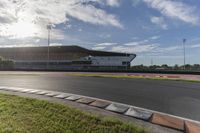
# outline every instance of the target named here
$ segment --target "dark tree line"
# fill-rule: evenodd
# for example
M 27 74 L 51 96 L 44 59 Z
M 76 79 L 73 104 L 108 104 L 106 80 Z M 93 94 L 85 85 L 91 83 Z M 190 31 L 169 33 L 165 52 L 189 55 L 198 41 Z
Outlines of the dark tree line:
M 166 64 L 162 64 L 164 65 L 154 65 L 150 66 L 138 65 L 132 66 L 131 69 L 138 70 L 184 70 L 184 66 L 182 65 L 178 66 L 180 65 L 169 66 Z M 195 65 L 186 64 L 185 66 L 185 70 L 187 70 L 200 71 L 200 64 L 193 64 Z
M 14 67 L 14 62 L 11 60 L 4 59 L 3 57 L 0 57 L 0 69 L 9 69 Z

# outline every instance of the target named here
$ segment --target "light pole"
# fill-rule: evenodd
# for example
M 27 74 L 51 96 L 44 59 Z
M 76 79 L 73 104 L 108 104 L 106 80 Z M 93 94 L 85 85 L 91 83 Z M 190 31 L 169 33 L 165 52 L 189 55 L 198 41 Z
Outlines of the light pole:
M 153 58 L 151 58 L 151 66 L 153 66 Z
M 183 42 L 183 53 L 184 59 L 184 64 L 183 68 L 185 71 L 185 65 L 186 61 L 185 60 L 186 60 L 185 55 L 185 47 L 186 39 L 184 37 Z
M 151 54 L 151 66 L 153 67 L 154 64 L 153 59 L 153 51 L 149 54 Z M 153 44 L 151 44 L 151 49 L 152 47 L 153 48 Z M 152 50 L 153 50 L 153 49 L 152 49 Z
M 128 69 L 128 61 L 126 61 L 126 72 Z M 127 51 L 126 53 L 126 60 L 127 58 Z
M 48 35 L 48 42 L 47 55 L 47 70 L 49 67 L 49 53 L 50 39 L 50 32 L 52 28 L 52 25 L 50 24 L 47 25 Z

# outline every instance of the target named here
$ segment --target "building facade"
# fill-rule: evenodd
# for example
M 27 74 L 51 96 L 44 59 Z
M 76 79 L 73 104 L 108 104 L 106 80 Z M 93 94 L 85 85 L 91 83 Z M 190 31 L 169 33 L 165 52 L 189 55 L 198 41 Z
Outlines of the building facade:
M 65 70 L 69 70 L 96 69 L 127 69 L 131 66 L 131 62 L 136 56 L 135 54 L 125 53 L 110 52 L 102 51 L 90 50 L 77 46 L 51 46 L 49 52 L 47 47 L 20 47 L 4 48 L 0 48 L 0 55 L 4 58 L 12 60 L 14 63 L 14 67 L 17 69 L 46 69 Z

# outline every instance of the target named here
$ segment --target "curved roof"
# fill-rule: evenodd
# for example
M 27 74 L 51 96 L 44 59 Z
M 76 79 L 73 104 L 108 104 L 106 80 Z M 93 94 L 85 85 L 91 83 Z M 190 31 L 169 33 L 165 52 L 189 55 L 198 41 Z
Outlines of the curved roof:
M 73 59 L 78 59 L 78 58 L 91 55 L 92 56 L 127 56 L 131 54 L 112 52 L 100 51 L 94 50 L 90 50 L 83 48 L 79 46 L 51 46 L 50 49 L 50 59 L 56 60 Z M 16 47 L 4 48 L 0 48 L 0 56 L 4 57 L 5 58 L 16 60 L 42 60 L 47 59 L 47 55 L 48 47 L 44 46 L 40 47 Z

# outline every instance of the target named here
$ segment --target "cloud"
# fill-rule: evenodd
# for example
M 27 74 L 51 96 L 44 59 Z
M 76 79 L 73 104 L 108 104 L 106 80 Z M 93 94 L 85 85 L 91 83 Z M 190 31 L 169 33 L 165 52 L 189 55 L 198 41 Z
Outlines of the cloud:
M 155 45 L 147 44 L 149 45 L 144 45 L 130 46 L 116 46 L 112 47 L 111 51 L 112 49 L 112 51 L 121 52 L 135 53 L 139 53 L 148 52 L 155 48 Z
M 96 3 L 100 3 L 99 0 L 55 0 L 57 1 L 51 0 L 18 0 L 12 1 L 0 1 L 0 35 L 3 36 L 14 38 L 38 37 L 45 38 L 46 36 L 46 26 L 49 22 L 55 25 L 64 23 L 68 22 L 70 17 L 75 18 L 81 21 L 96 25 L 113 26 L 119 28 L 123 28 L 123 26 L 116 17 L 115 15 L 108 13 L 102 9 L 95 7 L 95 5 L 90 3 L 91 2 Z M 63 31 L 56 31 L 52 30 L 52 34 L 61 33 Z
M 155 50 L 151 52 L 160 56 L 161 55 L 174 55 L 175 54 L 176 55 L 181 53 L 182 55 L 183 51 L 183 46 L 177 45 L 173 46 L 163 47 L 159 47 L 155 49 L 153 49 Z M 186 52 L 187 50 L 188 49 L 200 48 L 200 44 L 191 44 L 193 45 L 189 45 L 187 46 L 186 44 Z
M 4 45 L 6 44 L 2 44 L 1 43 L 0 48 L 5 48 L 18 47 L 28 47 L 41 46 L 39 45 L 31 44 L 25 43 L 27 44 L 22 43 L 20 44 L 8 44 Z
M 94 47 L 91 49 L 96 50 L 103 50 L 107 47 L 103 46 L 96 46 L 98 47 Z
M 122 45 L 130 46 L 134 46 L 146 44 L 146 43 L 150 41 L 148 40 L 144 40 L 140 41 L 137 41 L 129 42 Z
M 40 42 L 40 39 L 36 39 L 35 42 L 38 43 Z
M 142 0 L 145 2 L 151 7 L 159 11 L 164 15 L 173 19 L 177 19 L 183 21 L 187 23 L 190 23 L 195 25 L 199 23 L 199 16 L 196 14 L 195 9 L 194 7 L 188 5 L 183 3 L 182 1 L 168 0 Z
M 72 27 L 72 25 L 70 24 L 66 24 L 64 27 L 64 29 L 71 29 Z
M 183 58 L 183 46 L 181 45 L 168 46 L 164 47 L 162 45 L 154 43 L 152 44 L 148 42 L 150 44 L 139 44 L 135 42 L 128 42 L 130 43 L 125 43 L 128 44 L 134 44 L 132 45 L 126 45 L 124 44 L 122 45 L 113 46 L 110 50 L 111 51 L 118 52 L 122 52 L 135 53 L 139 56 L 137 57 L 141 57 L 145 60 L 147 60 L 148 56 L 150 60 L 151 56 L 157 60 L 163 61 L 162 59 L 169 59 L 169 61 L 175 60 L 178 59 Z M 195 49 L 200 48 L 200 44 L 192 44 L 187 46 L 186 51 L 189 49 Z M 140 58 L 137 60 L 143 61 Z M 192 55 L 190 54 L 191 55 L 187 55 L 187 57 Z M 166 61 L 166 60 L 164 61 L 165 63 Z
M 121 45 L 113 46 L 111 49 L 111 51 L 124 52 L 144 54 L 155 55 L 153 56 L 168 55 L 170 53 L 174 53 L 176 54 L 182 52 L 182 50 L 183 48 L 179 45 L 165 47 L 161 47 L 161 45 L 156 43 L 152 43 L 148 40 L 141 40 L 143 41 L 133 42 L 129 42 Z M 194 46 L 198 47 L 200 45 L 194 45 Z M 193 45 L 189 46 L 192 47 L 193 47 Z M 154 38 L 153 36 L 152 38 Z
M 149 26 L 143 25 L 140 27 L 144 30 L 146 30 L 146 31 L 151 29 Z
M 92 5 L 86 5 L 78 4 L 73 6 L 72 5 L 71 9 L 67 10 L 66 14 L 73 17 L 83 21 L 86 22 L 94 24 L 103 25 L 111 25 L 119 28 L 123 28 L 123 25 L 119 22 L 115 16 L 111 14 L 107 14 L 104 10 L 100 9 L 98 9 Z
M 103 33 L 98 35 L 100 38 L 106 39 L 111 37 L 111 34 L 106 33 Z
M 148 54 L 150 54 L 156 56 L 160 56 L 158 57 L 165 55 L 170 56 L 168 55 L 172 56 L 177 55 L 181 53 L 182 53 L 182 47 L 177 45 L 173 46 L 163 47 L 160 47 L 160 46 L 155 49 Z
M 195 45 L 190 45 L 189 48 L 200 48 L 200 44 L 193 44 Z
M 161 27 L 161 28 L 166 30 L 167 28 L 167 24 L 165 22 L 163 17 L 157 17 L 153 16 L 155 17 L 151 17 L 151 19 L 150 19 L 152 23 L 157 25 Z
M 63 46 L 63 44 L 61 43 L 50 43 L 50 46 Z
M 153 36 L 148 39 L 155 40 L 156 40 L 160 38 L 160 36 Z
M 134 40 L 138 40 L 140 38 L 138 37 L 133 37 L 130 39 Z
M 136 53 L 140 53 L 149 52 L 156 48 L 157 48 L 157 44 L 145 44 L 149 41 L 147 40 L 141 40 L 143 41 L 135 42 L 129 42 L 121 45 L 115 46 L 114 45 L 111 49 L 111 51 L 123 52 Z
M 81 32 L 84 30 L 81 28 L 79 28 L 78 31 Z
M 121 3 L 121 0 L 89 0 L 92 1 L 105 6 L 115 7 L 119 7 Z M 87 1 L 88 1 L 88 0 L 87 0 Z
M 134 6 L 134 7 L 138 5 L 139 4 L 141 0 L 132 0 L 132 6 Z
M 114 7 L 119 7 L 120 5 L 120 0 L 107 0 L 107 5 Z
M 117 43 L 111 43 L 108 42 L 104 43 L 96 44 L 95 47 L 91 48 L 94 50 L 103 50 L 107 48 L 108 47 L 115 45 L 117 45 Z
M 116 43 L 99 43 L 101 44 L 97 44 L 97 46 L 110 46 L 118 44 Z
M 1 43 L 0 47 L 29 47 L 40 46 L 44 46 L 46 45 L 35 43 L 20 43 L 12 44 L 14 43 L 10 44 L 4 44 L 6 45 L 2 44 Z M 63 46 L 63 44 L 59 43 L 50 43 L 50 46 Z

